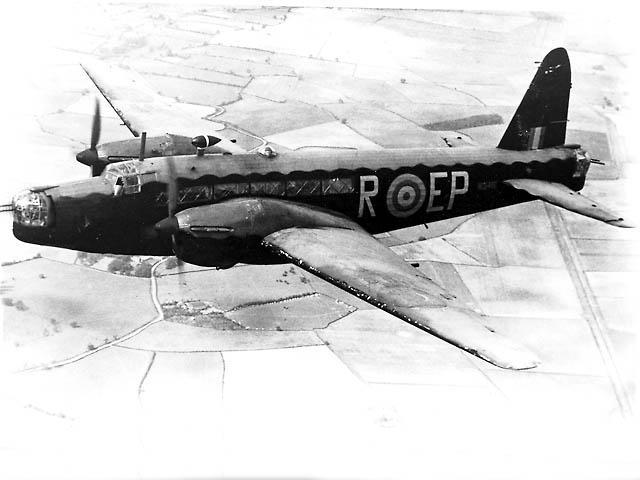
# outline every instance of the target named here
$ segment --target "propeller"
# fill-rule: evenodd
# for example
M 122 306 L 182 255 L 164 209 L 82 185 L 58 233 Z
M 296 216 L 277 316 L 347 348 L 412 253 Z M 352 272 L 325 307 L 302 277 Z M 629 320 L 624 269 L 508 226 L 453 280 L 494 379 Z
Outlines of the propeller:
M 183 263 L 181 259 L 182 253 L 182 244 L 179 237 L 178 221 L 175 215 L 177 209 L 178 199 L 178 188 L 177 179 L 175 171 L 174 159 L 167 156 L 166 161 L 168 172 L 167 188 L 166 193 L 167 201 L 168 217 L 155 224 L 154 229 L 157 233 L 165 235 L 170 235 L 171 239 L 172 250 L 177 258 L 179 273 L 182 273 Z
M 101 128 L 100 103 L 96 97 L 94 115 L 92 125 L 90 148 L 91 150 L 95 151 L 98 144 L 100 138 Z
M 96 176 L 100 174 L 104 168 L 104 165 L 100 162 L 97 150 L 97 146 L 99 142 L 101 131 L 101 125 L 100 104 L 98 99 L 96 97 L 91 133 L 90 144 L 90 148 L 81 152 L 76 155 L 76 160 L 81 163 L 90 166 L 92 171 L 92 176 Z
M 176 248 L 177 245 L 175 232 L 177 232 L 177 229 L 173 229 L 161 228 L 162 222 L 173 224 L 177 224 L 177 220 L 175 216 L 178 200 L 178 191 L 177 180 L 175 172 L 175 166 L 173 158 L 167 157 L 166 162 L 168 173 L 167 188 L 166 192 L 168 213 L 168 217 L 164 220 L 158 223 L 156 229 L 161 232 L 170 234 L 172 239 L 172 243 L 174 251 L 177 255 Z

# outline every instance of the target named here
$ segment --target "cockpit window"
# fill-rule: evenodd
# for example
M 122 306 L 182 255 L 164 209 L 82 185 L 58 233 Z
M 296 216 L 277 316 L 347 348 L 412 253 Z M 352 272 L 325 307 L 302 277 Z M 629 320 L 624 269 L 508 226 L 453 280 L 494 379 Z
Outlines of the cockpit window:
M 16 195 L 13 200 L 13 208 L 14 222 L 27 226 L 40 227 L 51 226 L 53 222 L 53 218 L 51 205 L 51 201 L 47 195 L 43 192 L 33 192 L 27 190 Z
M 137 161 L 123 161 L 125 162 L 110 163 L 105 170 L 105 178 L 111 183 L 114 188 L 114 194 L 118 195 L 121 193 L 130 194 L 139 193 L 141 190 L 141 177 Z
M 127 194 L 135 193 L 139 193 L 141 188 L 140 181 L 140 176 L 135 174 L 129 175 L 124 176 L 124 193 Z
M 122 162 L 118 162 L 107 165 L 106 170 L 108 172 L 114 173 L 117 175 L 138 174 L 139 172 L 137 161 L 126 161 Z

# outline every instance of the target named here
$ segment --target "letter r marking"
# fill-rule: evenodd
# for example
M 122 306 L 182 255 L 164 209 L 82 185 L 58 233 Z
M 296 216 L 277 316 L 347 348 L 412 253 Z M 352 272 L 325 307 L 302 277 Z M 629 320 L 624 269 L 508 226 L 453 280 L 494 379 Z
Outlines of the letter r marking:
M 378 177 L 375 175 L 366 175 L 360 177 L 360 196 L 358 216 L 360 218 L 362 218 L 364 213 L 364 207 L 366 202 L 369 213 L 371 217 L 375 217 L 376 215 L 371 201 L 371 197 L 377 196 L 379 186 Z M 371 190 L 366 190 L 366 186 L 367 182 L 372 183 L 373 186 Z

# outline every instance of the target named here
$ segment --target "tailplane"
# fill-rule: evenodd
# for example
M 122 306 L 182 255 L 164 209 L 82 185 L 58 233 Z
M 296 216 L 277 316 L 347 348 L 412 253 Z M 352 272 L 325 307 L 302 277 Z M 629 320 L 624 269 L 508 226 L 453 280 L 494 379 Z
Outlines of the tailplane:
M 559 146 L 565 143 L 566 127 L 571 79 L 571 72 L 568 54 L 564 48 L 556 48 L 547 54 L 538 69 L 514 116 L 499 143 L 498 148 L 513 150 L 532 150 Z

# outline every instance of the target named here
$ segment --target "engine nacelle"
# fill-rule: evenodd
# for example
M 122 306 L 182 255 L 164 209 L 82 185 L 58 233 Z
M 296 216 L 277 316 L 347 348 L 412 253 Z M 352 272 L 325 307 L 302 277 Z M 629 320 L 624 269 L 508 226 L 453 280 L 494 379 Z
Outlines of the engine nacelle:
M 215 146 L 221 139 L 208 135 L 202 135 L 191 138 L 182 135 L 166 134 L 146 137 L 144 158 L 149 158 L 166 156 L 192 155 L 199 152 L 208 153 L 225 153 L 226 149 Z M 91 167 L 93 176 L 99 176 L 108 164 L 140 157 L 141 141 L 138 137 L 125 140 L 110 142 L 99 145 L 94 149 L 86 149 L 76 155 L 77 161 Z
M 225 268 L 238 262 L 249 263 L 270 263 L 271 253 L 262 246 L 262 240 L 272 233 L 289 228 L 296 227 L 300 228 L 329 227 L 352 229 L 360 229 L 356 223 L 347 218 L 321 208 L 270 198 L 238 198 L 221 203 L 196 207 L 184 210 L 157 223 L 155 229 L 161 234 L 174 235 L 179 246 L 176 253 L 181 258 L 190 263 L 219 266 Z

